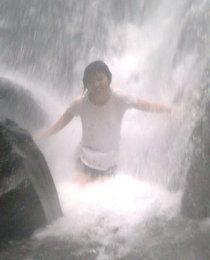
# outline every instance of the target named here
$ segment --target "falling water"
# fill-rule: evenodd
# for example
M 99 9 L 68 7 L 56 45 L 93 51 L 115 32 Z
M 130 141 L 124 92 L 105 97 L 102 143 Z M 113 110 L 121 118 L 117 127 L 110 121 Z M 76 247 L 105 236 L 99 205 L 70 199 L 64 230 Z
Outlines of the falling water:
M 125 1 L 119 0 L 61 0 L 57 1 L 23 0 L 16 2 L 9 0 L 0 2 L 0 50 L 0 73 L 22 84 L 32 92 L 37 101 L 48 114 L 52 124 L 63 113 L 73 99 L 82 92 L 82 76 L 85 65 L 95 59 L 103 59 L 109 66 L 113 74 L 112 86 L 120 88 L 132 95 L 159 102 L 177 105 L 184 108 L 171 114 L 150 114 L 132 110 L 126 114 L 122 127 L 122 136 L 120 160 L 118 171 L 115 177 L 103 183 L 94 183 L 81 187 L 71 182 L 71 178 L 74 174 L 74 156 L 81 137 L 80 121 L 76 119 L 62 131 L 55 136 L 38 143 L 46 158 L 58 190 L 64 217 L 42 230 L 38 230 L 28 241 L 11 242 L 7 248 L 0 253 L 0 259 L 95 259 L 99 260 L 112 259 L 152 259 L 197 260 L 208 259 L 209 254 L 208 247 L 208 221 L 204 223 L 183 219 L 179 214 L 180 202 L 190 154 L 189 142 L 197 113 L 197 103 L 202 93 L 202 88 L 206 83 L 209 56 L 209 0 L 184 0 L 175 2 L 171 0 L 146 1 L 142 0 Z

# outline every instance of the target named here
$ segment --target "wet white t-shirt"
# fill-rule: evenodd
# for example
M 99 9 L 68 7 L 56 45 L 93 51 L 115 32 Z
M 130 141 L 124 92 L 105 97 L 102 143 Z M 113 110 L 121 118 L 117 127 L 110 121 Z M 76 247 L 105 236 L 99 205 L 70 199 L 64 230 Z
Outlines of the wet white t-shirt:
M 79 155 L 80 160 L 86 165 L 91 168 L 99 170 L 108 170 L 109 168 L 117 165 L 119 150 L 120 135 L 122 118 L 126 110 L 132 107 L 135 101 L 134 98 L 129 97 L 118 90 L 112 90 L 111 96 L 107 102 L 103 105 L 96 105 L 91 102 L 88 97 L 86 93 L 81 97 L 72 102 L 68 110 L 72 115 L 76 116 L 80 116 L 82 124 L 82 138 L 80 146 Z

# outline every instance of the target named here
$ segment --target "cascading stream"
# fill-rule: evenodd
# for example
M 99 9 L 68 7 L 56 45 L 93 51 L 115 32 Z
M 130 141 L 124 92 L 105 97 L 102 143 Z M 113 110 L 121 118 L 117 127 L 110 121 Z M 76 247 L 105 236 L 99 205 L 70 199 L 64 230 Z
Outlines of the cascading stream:
M 84 0 L 39 1 L 23 0 L 18 4 L 9 1 L 0 3 L 0 29 L 3 33 L 1 39 L 0 70 L 2 74 L 26 86 L 48 114 L 51 123 L 55 122 L 68 106 L 72 100 L 82 92 L 82 76 L 85 65 L 95 59 L 103 59 L 109 66 L 113 75 L 112 86 L 120 88 L 132 95 L 153 101 L 183 106 L 185 108 L 171 114 L 151 114 L 133 110 L 127 113 L 123 122 L 121 134 L 121 147 L 119 168 L 115 177 L 103 183 L 92 183 L 82 188 L 71 182 L 74 171 L 74 156 L 81 137 L 81 127 L 79 119 L 74 119 L 72 123 L 56 135 L 38 143 L 47 160 L 58 191 L 64 217 L 35 234 L 31 239 L 12 244 L 0 253 L 0 259 L 96 259 L 100 260 L 111 259 L 180 259 L 205 259 L 209 252 L 203 250 L 210 235 L 202 231 L 209 229 L 208 221 L 199 227 L 200 223 L 182 218 L 179 214 L 180 204 L 186 172 L 188 168 L 190 155 L 189 143 L 197 113 L 196 105 L 200 97 L 202 87 L 205 83 L 205 74 L 208 68 L 209 38 L 209 1 L 188 0 L 175 2 L 171 0 L 127 1 L 95 0 L 90 3 Z

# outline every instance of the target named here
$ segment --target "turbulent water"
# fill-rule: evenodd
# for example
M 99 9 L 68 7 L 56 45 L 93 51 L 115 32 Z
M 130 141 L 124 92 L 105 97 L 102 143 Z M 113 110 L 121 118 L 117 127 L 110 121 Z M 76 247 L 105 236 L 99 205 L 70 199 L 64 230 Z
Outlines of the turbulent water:
M 103 183 L 93 183 L 82 188 L 70 181 L 74 173 L 74 154 L 80 141 L 81 133 L 80 121 L 76 119 L 60 133 L 53 137 L 38 143 L 48 162 L 58 190 L 64 217 L 42 230 L 38 230 L 30 240 L 16 242 L 12 241 L 0 253 L 0 259 L 82 259 L 113 260 L 118 259 L 135 260 L 139 259 L 182 260 L 203 260 L 210 259 L 210 225 L 208 220 L 201 222 L 184 219 L 179 214 L 181 196 L 191 150 L 189 143 L 191 133 L 197 116 L 198 102 L 202 96 L 202 90 L 207 84 L 209 65 L 209 18 L 210 3 L 206 0 L 184 0 L 180 1 L 164 0 L 134 0 L 130 1 L 118 0 L 61 0 L 57 1 L 43 0 L 26 0 L 16 1 L 0 1 L 0 70 L 2 75 L 21 83 L 30 90 L 47 113 L 52 123 L 62 114 L 70 103 L 82 90 L 82 74 L 86 63 L 96 59 L 103 59 L 109 66 L 113 74 L 112 86 L 120 88 L 135 96 L 183 107 L 179 112 L 168 114 L 149 114 L 132 110 L 127 113 L 123 121 L 120 161 L 117 176 Z

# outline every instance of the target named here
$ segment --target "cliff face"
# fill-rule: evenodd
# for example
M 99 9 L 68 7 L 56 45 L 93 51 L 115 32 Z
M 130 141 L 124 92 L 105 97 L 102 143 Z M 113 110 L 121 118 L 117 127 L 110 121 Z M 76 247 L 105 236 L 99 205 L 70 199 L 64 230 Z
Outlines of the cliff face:
M 192 218 L 205 218 L 210 217 L 210 100 L 205 105 L 204 114 L 198 122 L 192 137 L 192 140 L 194 148 L 189 169 L 187 175 L 184 191 L 182 202 L 182 206 L 181 210 L 183 215 Z

